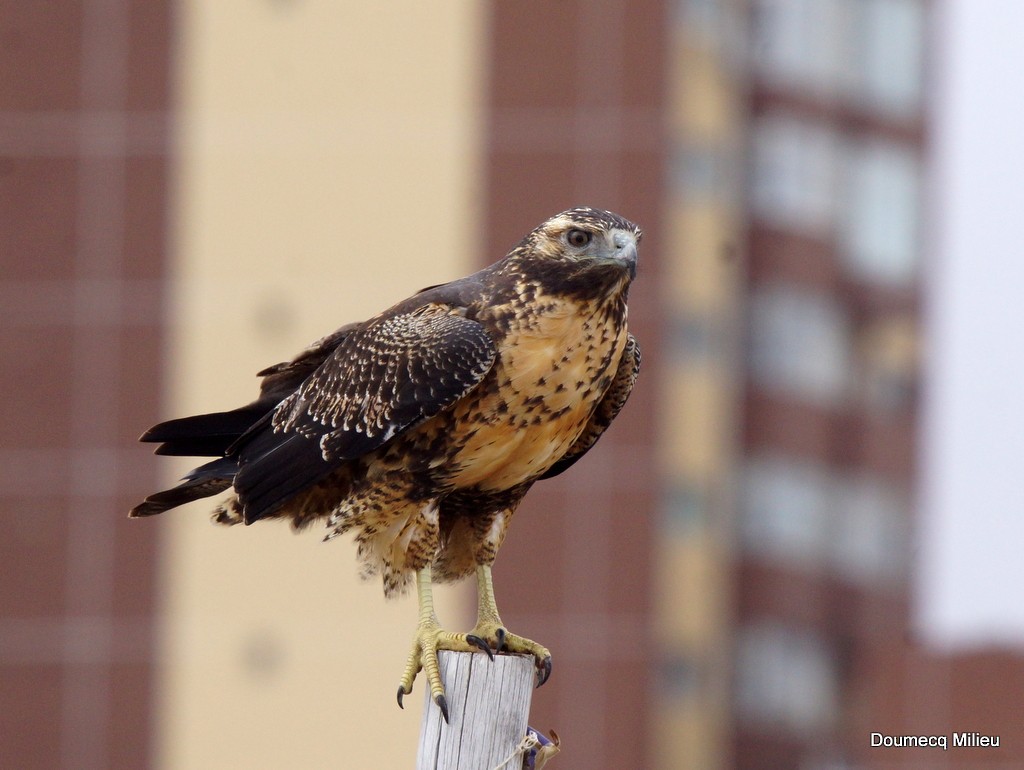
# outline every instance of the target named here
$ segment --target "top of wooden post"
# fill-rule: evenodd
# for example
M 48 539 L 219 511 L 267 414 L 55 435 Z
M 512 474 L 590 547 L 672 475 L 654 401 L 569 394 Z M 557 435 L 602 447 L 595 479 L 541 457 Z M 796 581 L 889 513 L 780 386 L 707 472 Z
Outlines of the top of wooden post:
M 528 715 L 535 682 L 534 658 L 522 655 L 495 655 L 493 662 L 483 653 L 440 651 L 439 664 L 448 702 L 450 723 L 446 725 L 439 709 L 430 698 L 427 690 L 416 769 L 421 770 L 493 770 L 515 754 L 514 759 L 501 770 L 521 770 L 523 760 L 517 749 L 526 735 Z

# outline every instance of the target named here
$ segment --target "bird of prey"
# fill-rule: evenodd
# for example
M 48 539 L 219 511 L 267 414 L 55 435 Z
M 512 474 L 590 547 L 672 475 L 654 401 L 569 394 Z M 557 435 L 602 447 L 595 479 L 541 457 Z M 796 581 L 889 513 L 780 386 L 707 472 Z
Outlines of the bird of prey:
M 437 650 L 525 652 L 536 659 L 538 687 L 551 675 L 551 656 L 544 646 L 506 631 L 495 603 L 490 569 L 515 511 L 533 483 L 563 473 L 593 446 L 626 402 L 639 372 L 640 350 L 627 328 L 627 291 L 636 273 L 640 229 L 629 221 L 608 211 L 576 207 L 544 221 L 498 262 L 465 278 L 426 289 L 363 322 L 346 325 L 289 361 L 263 369 L 259 398 L 235 410 L 167 421 L 149 429 L 140 440 L 160 443 L 157 454 L 215 457 L 189 473 L 179 485 L 152 495 L 130 512 L 132 517 L 151 516 L 184 503 L 232 490 L 213 516 L 224 525 L 282 517 L 298 528 L 324 519 L 330 538 L 352 531 L 365 572 L 382 575 L 385 595 L 395 594 L 415 576 L 419 603 L 419 628 L 398 691 L 399 706 L 423 669 L 433 697 L 447 720 L 447 705 L 437 663 Z M 454 581 L 475 573 L 478 586 L 478 620 L 469 634 L 443 630 L 432 608 L 432 581 Z

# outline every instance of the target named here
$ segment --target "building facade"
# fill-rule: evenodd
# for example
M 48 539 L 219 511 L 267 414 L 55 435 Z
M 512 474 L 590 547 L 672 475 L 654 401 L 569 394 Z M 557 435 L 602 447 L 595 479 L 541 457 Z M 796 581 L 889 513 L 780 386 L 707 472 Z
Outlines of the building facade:
M 138 485 L 158 482 L 156 464 L 132 447 L 140 427 L 158 414 L 165 392 L 162 384 L 168 257 L 172 80 L 170 3 L 128 3 L 6 3 L 0 15 L 0 284 L 0 387 L 7 404 L 0 422 L 0 514 L 5 530 L 0 552 L 0 765 L 28 768 L 145 767 L 152 761 L 156 665 L 159 540 L 124 518 Z
M 133 502 L 174 475 L 134 441 L 143 428 L 170 415 L 232 407 L 252 396 L 256 372 L 349 320 L 367 316 L 423 286 L 458 277 L 500 257 L 534 224 L 575 204 L 615 209 L 644 228 L 639 275 L 630 295 L 630 325 L 644 349 L 644 369 L 629 405 L 595 450 L 565 475 L 535 487 L 521 508 L 495 567 L 497 598 L 509 627 L 552 648 L 555 673 L 535 695 L 531 724 L 563 736 L 566 767 L 723 770 L 960 767 L 955 758 L 872 749 L 870 732 L 1015 731 L 991 703 L 1012 703 L 1020 660 L 1006 652 L 947 658 L 915 648 L 910 619 L 926 219 L 928 0 L 677 0 L 391 4 L 85 1 L 19 6 L 0 16 L 2 70 L 19 73 L 0 86 L 0 336 L 3 390 L 19 400 L 0 427 L 0 504 L 10 528 L 0 547 L 5 576 L 0 605 L 0 763 L 23 768 L 254 767 L 407 766 L 415 753 L 419 696 L 399 712 L 392 697 L 416 620 L 411 599 L 385 604 L 376 583 L 360 583 L 351 547 L 269 525 L 231 531 L 208 526 L 202 505 L 147 523 L 122 518 Z M 472 595 L 456 588 L 437 603 L 446 626 L 471 625 Z
M 865 700 L 893 672 L 878 664 L 878 652 L 907 644 L 919 378 L 920 305 L 924 251 L 922 233 L 926 135 L 924 60 L 928 5 L 920 0 L 825 2 L 755 0 L 746 7 L 747 92 L 745 342 L 742 450 L 736 473 L 742 493 L 737 506 L 733 694 L 735 767 L 855 767 L 873 716 Z

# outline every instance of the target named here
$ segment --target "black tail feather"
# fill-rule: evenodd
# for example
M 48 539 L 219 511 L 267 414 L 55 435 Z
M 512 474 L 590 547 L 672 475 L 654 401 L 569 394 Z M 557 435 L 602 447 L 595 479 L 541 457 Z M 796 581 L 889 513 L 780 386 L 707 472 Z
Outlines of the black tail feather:
M 218 458 L 192 471 L 179 485 L 152 495 L 130 512 L 131 517 L 152 516 L 177 506 L 224 491 L 233 485 L 240 463 L 238 447 L 249 444 L 257 437 L 273 433 L 265 428 L 275 407 L 298 387 L 341 343 L 357 324 L 350 324 L 319 341 L 291 361 L 268 367 L 258 374 L 263 378 L 259 399 L 247 405 L 230 411 L 205 414 L 170 420 L 154 426 L 140 437 L 140 441 L 159 444 L 154 453 L 160 455 L 198 456 Z M 253 508 L 254 519 L 270 515 L 283 501 L 282 494 L 271 485 L 259 488 L 259 498 Z M 261 459 L 278 441 L 265 437 L 257 443 L 255 455 L 247 453 L 245 460 Z M 285 476 L 286 493 L 293 493 L 302 486 Z M 311 450 L 314 458 L 319 457 L 319 450 L 313 442 Z
M 268 428 L 247 437 L 245 445 L 239 451 L 240 466 L 236 479 L 235 489 L 244 505 L 244 521 L 248 524 L 271 515 L 293 495 L 330 473 L 334 466 L 323 458 L 318 442 L 296 433 L 283 437 Z
M 228 447 L 264 416 L 272 405 L 258 401 L 243 407 L 229 411 L 192 416 L 163 422 L 153 427 L 140 437 L 140 442 L 161 443 L 155 453 L 162 455 L 217 456 L 224 455 Z
M 184 439 L 166 442 L 157 447 L 154 453 L 158 455 L 207 457 L 224 456 L 227 448 L 237 437 L 232 435 L 226 436 L 201 436 L 190 439 Z
M 144 502 L 133 508 L 129 514 L 131 518 L 152 516 L 192 501 L 218 494 L 231 486 L 238 467 L 236 460 L 229 458 L 220 458 L 190 471 L 181 484 L 169 489 L 150 495 Z

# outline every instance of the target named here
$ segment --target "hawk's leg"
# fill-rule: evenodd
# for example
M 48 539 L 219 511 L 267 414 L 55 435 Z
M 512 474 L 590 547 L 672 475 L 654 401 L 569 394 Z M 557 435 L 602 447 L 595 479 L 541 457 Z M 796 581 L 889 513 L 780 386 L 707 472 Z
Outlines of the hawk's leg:
M 550 653 L 547 648 L 529 639 L 510 633 L 506 630 L 498 613 L 494 596 L 491 567 L 486 565 L 477 565 L 478 603 L 478 617 L 476 625 L 467 636 L 470 641 L 488 652 L 491 645 L 499 652 L 506 652 L 529 654 L 535 658 L 537 667 L 537 686 L 544 684 L 550 675 L 552 666 Z
M 403 696 L 411 692 L 415 678 L 420 670 L 424 671 L 434 701 L 439 706 L 446 721 L 448 721 L 448 711 L 443 684 L 441 680 L 437 655 L 439 650 L 474 652 L 480 648 L 464 634 L 447 632 L 441 628 L 433 607 L 431 566 L 427 566 L 416 573 L 419 608 L 419 621 L 418 628 L 397 695 L 398 705 L 402 706 Z
M 432 572 L 429 565 L 416 573 L 419 608 L 419 625 L 397 695 L 398 704 L 402 707 L 404 695 L 411 693 L 416 675 L 422 670 L 426 677 L 433 699 L 448 722 L 448 709 L 437 656 L 439 650 L 467 652 L 482 651 L 492 657 L 491 647 L 500 652 L 522 653 L 534 656 L 538 668 L 537 687 L 546 682 L 551 672 L 551 656 L 547 649 L 533 641 L 507 632 L 498 613 L 494 598 L 490 565 L 477 566 L 478 596 L 478 619 L 474 628 L 467 634 L 449 632 L 442 629 L 433 607 L 432 590 Z

